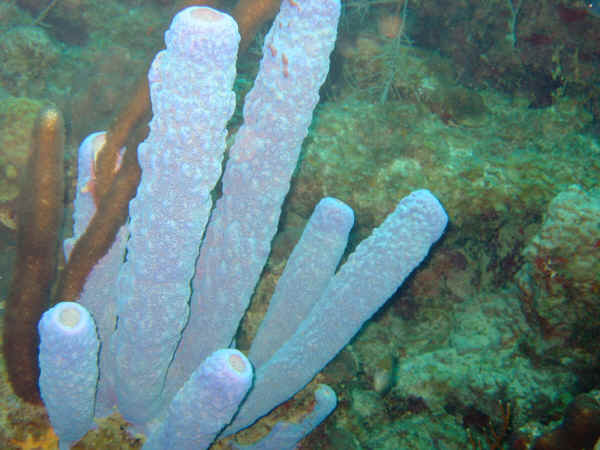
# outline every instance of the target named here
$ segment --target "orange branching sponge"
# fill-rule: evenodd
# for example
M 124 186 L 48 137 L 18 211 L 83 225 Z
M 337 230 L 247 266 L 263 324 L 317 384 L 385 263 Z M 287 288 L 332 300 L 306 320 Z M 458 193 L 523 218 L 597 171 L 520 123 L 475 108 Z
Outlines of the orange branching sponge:
M 41 110 L 34 126 L 32 145 L 19 199 L 17 242 L 17 255 L 11 288 L 6 305 L 3 346 L 9 380 L 16 394 L 23 399 L 32 403 L 41 403 L 37 382 L 39 373 L 37 362 L 38 335 L 37 324 L 47 304 L 56 269 L 57 244 L 63 215 L 64 185 L 63 186 L 64 123 L 61 113 L 53 107 L 47 107 Z

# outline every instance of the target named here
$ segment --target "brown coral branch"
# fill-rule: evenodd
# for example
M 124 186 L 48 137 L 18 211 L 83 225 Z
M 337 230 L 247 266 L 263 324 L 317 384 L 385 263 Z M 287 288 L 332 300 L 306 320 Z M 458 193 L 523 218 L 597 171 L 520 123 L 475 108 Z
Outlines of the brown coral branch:
M 134 197 L 140 179 L 140 170 L 137 160 L 137 147 L 147 134 L 147 127 L 141 125 L 147 122 L 150 112 L 149 88 L 146 76 L 142 76 L 137 82 L 131 97 L 112 122 L 106 134 L 106 142 L 95 157 L 94 172 L 94 187 L 93 194 L 97 209 L 85 232 L 77 241 L 72 251 L 67 264 L 62 273 L 58 284 L 57 297 L 58 301 L 77 300 L 87 277 L 96 263 L 107 253 L 120 227 L 124 224 L 128 214 L 129 201 Z M 127 148 L 121 159 L 121 150 L 123 146 Z
M 136 83 L 131 97 L 113 121 L 107 131 L 105 144 L 96 156 L 95 167 L 94 199 L 97 206 L 109 190 L 115 177 L 119 165 L 120 155 L 120 150 L 125 146 L 128 139 L 136 128 L 147 118 L 150 112 L 149 89 L 147 78 L 145 73 Z
M 61 226 L 64 194 L 63 176 L 64 124 L 62 116 L 58 110 L 52 107 L 41 109 L 34 126 L 31 149 L 19 200 L 17 243 L 17 256 L 12 283 L 6 306 L 3 347 L 9 379 L 16 394 L 30 403 L 41 403 L 37 382 L 39 373 L 37 362 L 38 335 L 37 324 L 47 304 L 56 269 L 56 256 L 59 231 Z
M 57 293 L 57 297 L 60 301 L 77 300 L 87 277 L 98 260 L 105 255 L 112 244 L 119 229 L 125 222 L 128 215 L 128 208 L 129 202 L 136 192 L 140 176 L 140 170 L 137 159 L 137 147 L 147 134 L 147 127 L 141 127 L 136 130 L 128 140 L 122 162 L 118 171 L 104 196 L 99 201 L 96 212 L 85 232 L 77 241 L 71 253 L 67 264 L 62 273 Z
M 232 12 L 233 17 L 237 22 L 241 39 L 239 50 L 240 54 L 247 49 L 259 28 L 266 22 L 274 17 L 280 8 L 281 0 L 239 0 Z

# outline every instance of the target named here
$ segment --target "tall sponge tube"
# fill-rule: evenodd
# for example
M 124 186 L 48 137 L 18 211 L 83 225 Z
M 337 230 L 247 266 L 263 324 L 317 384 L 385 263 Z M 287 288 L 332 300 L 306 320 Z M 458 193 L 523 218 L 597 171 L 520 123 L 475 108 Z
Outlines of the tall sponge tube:
M 204 229 L 212 208 L 211 193 L 220 176 L 227 132 L 226 124 L 235 109 L 235 95 L 232 90 L 239 37 L 235 21 L 229 16 L 206 7 L 190 7 L 177 14 L 165 36 L 166 49 L 158 53 L 150 68 L 149 81 L 153 112 L 149 135 L 138 149 L 138 158 L 142 172 L 137 194 L 129 204 L 130 220 L 128 227 L 127 258 L 121 269 L 117 282 L 118 298 L 117 304 L 118 326 L 111 339 L 110 347 L 115 359 L 115 385 L 118 407 L 124 418 L 135 424 L 145 424 L 159 412 L 164 381 L 189 314 L 190 285 Z
M 40 338 L 39 355 L 40 374 L 39 383 L 42 398 L 47 409 L 52 426 L 60 439 L 60 450 L 67 449 L 82 437 L 93 425 L 94 402 L 98 377 L 98 361 L 99 341 L 97 337 L 95 324 L 91 316 L 85 308 L 75 302 L 61 302 L 43 314 L 38 326 Z

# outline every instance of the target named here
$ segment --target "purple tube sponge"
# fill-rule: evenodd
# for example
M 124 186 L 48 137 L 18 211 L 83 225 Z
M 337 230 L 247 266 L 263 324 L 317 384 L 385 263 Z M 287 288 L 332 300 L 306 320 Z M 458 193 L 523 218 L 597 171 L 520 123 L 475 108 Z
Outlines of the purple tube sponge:
M 193 450 L 208 448 L 220 432 L 231 420 L 252 384 L 253 371 L 250 362 L 242 353 L 234 349 L 223 349 L 215 352 L 206 359 L 193 373 L 171 402 L 166 419 L 144 446 L 144 450 L 164 449 Z
M 69 302 L 61 302 L 43 314 L 38 326 L 40 337 L 39 355 L 40 375 L 39 383 L 41 394 L 53 428 L 60 440 L 60 449 L 67 449 L 82 437 L 93 426 L 94 406 L 98 376 L 98 355 L 99 343 L 94 322 L 87 310 L 77 303 Z
M 294 333 L 273 355 L 268 361 L 256 370 L 256 379 L 252 390 L 233 422 L 224 433 L 228 435 L 248 426 L 301 389 L 342 349 L 361 327 L 387 300 L 426 256 L 430 248 L 441 236 L 446 226 L 448 218 L 441 204 L 428 190 L 416 190 L 400 201 L 396 208 L 370 236 L 361 242 L 330 281 L 319 299 Z
M 354 213 L 348 205 L 334 198 L 327 197 L 320 200 L 310 218 L 279 279 L 265 316 L 252 343 L 249 356 L 256 369 L 262 366 L 294 333 L 320 297 L 337 268 L 346 247 L 349 233 L 354 223 Z
M 190 282 L 202 237 L 212 206 L 211 193 L 220 176 L 226 136 L 226 124 L 235 108 L 235 96 L 232 90 L 239 37 L 236 22 L 229 16 L 207 7 L 189 7 L 177 14 L 165 36 L 166 50 L 157 53 L 148 74 L 153 112 L 148 138 L 138 147 L 138 158 L 142 173 L 136 197 L 130 203 L 129 240 L 127 244 L 127 258 L 119 273 L 117 306 L 118 326 L 112 337 L 110 348 L 115 358 L 115 388 L 119 410 L 126 419 L 134 423 L 145 423 L 159 412 L 164 381 L 189 313 Z
M 315 392 L 315 402 L 314 409 L 298 423 L 284 422 L 278 422 L 272 429 L 268 435 L 251 445 L 240 445 L 234 444 L 235 450 L 294 450 L 299 442 L 313 430 L 334 410 L 337 405 L 337 398 L 335 393 L 332 388 L 322 383 Z
M 229 346 L 245 311 L 270 251 L 270 244 L 277 230 L 282 204 L 289 189 L 291 176 L 296 166 L 302 143 L 308 131 L 319 96 L 319 90 L 329 71 L 329 57 L 335 43 L 340 7 L 340 0 L 306 0 L 296 2 L 282 1 L 280 11 L 264 41 L 263 56 L 255 83 L 244 100 L 244 123 L 236 135 L 222 179 L 223 196 L 217 201 L 209 222 L 196 267 L 190 304 L 191 314 L 169 374 L 167 391 L 180 385 L 201 361 L 216 349 Z

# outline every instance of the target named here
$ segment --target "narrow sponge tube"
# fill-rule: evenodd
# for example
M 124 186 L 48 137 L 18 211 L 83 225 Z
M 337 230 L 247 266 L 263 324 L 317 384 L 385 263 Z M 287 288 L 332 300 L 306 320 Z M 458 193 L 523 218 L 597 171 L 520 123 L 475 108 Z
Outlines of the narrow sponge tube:
M 61 302 L 44 313 L 38 325 L 40 338 L 39 353 L 40 376 L 39 383 L 42 398 L 45 405 L 53 428 L 59 438 L 61 450 L 66 449 L 83 437 L 87 431 L 93 427 L 94 406 L 98 376 L 98 359 L 99 343 L 93 318 L 82 305 L 72 302 Z

